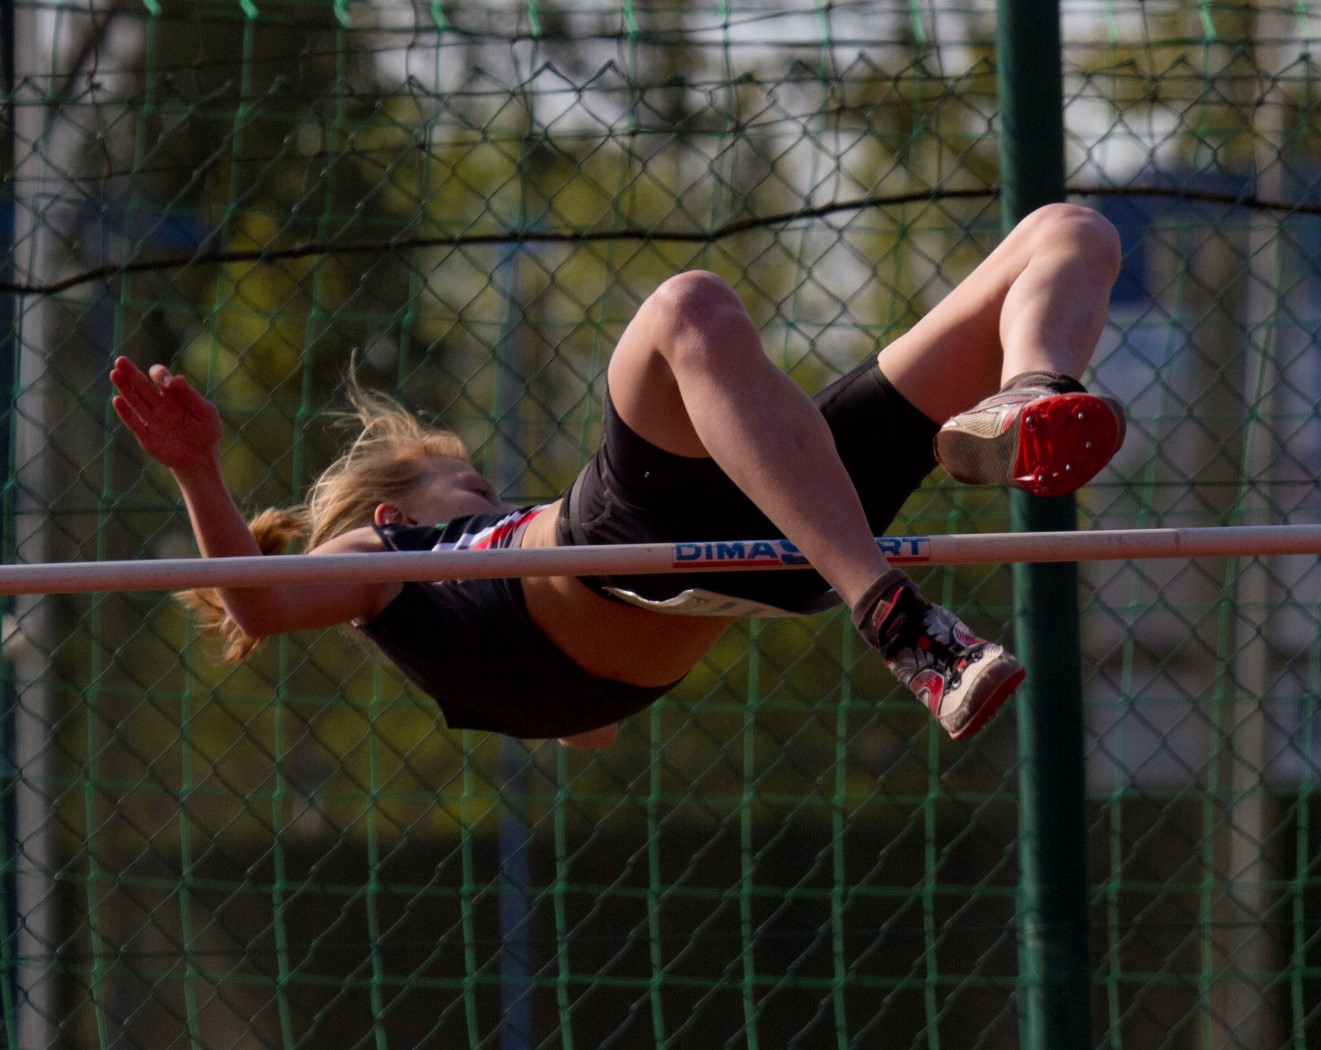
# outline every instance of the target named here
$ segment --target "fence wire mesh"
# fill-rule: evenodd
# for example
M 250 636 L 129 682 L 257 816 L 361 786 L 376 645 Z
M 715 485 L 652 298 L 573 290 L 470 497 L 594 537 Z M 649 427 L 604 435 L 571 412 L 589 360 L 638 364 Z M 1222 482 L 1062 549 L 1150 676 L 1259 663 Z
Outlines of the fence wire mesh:
M 217 399 L 227 424 L 225 471 L 253 508 L 294 501 L 337 446 L 332 417 L 349 374 L 456 428 L 509 500 L 555 497 L 595 443 L 603 366 L 630 313 L 659 281 L 685 267 L 711 268 L 734 284 L 760 326 L 769 355 L 814 390 L 908 327 L 986 253 L 999 236 L 995 11 L 985 3 L 492 3 L 88 2 L 4 4 L 5 82 L 3 548 L 6 562 L 187 555 L 193 548 L 176 489 L 115 425 L 106 374 L 114 355 L 171 363 Z M 1021 1043 L 1015 713 L 970 744 L 951 745 L 854 640 L 845 618 L 747 622 L 607 751 L 591 755 L 444 729 L 431 704 L 344 634 L 283 637 L 234 670 L 166 596 L 109 595 L 11 600 L 4 617 L 2 982 L 7 1047 L 57 1047 L 1011 1047 Z M 1317 4 L 1093 2 L 1063 5 L 1068 191 L 1117 223 L 1126 261 L 1092 382 L 1129 406 L 1129 438 L 1118 460 L 1078 500 L 1083 528 L 1313 521 L 1321 453 L 1321 252 Z M 1082 571 L 1095 1046 L 1300 1048 L 1321 1043 L 1317 779 L 1318 569 L 1313 557 L 1095 565 Z M 896 525 L 908 533 L 1005 530 L 1006 499 L 932 477 Z M 1011 634 L 1007 568 L 929 570 L 923 589 L 995 638 Z

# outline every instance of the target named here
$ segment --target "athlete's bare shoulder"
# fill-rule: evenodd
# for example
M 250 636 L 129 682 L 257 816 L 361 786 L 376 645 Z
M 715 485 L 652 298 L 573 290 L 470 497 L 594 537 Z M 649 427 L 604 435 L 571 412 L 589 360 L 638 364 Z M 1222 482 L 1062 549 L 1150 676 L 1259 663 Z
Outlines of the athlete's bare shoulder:
M 312 549 L 308 553 L 315 555 L 355 553 L 371 553 L 382 552 L 386 550 L 384 542 L 372 526 L 363 526 L 338 535 Z

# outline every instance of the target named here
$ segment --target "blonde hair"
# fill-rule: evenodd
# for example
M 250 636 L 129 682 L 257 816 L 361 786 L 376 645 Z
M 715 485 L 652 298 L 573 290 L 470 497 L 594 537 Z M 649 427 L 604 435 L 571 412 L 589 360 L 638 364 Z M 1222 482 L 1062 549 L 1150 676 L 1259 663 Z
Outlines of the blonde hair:
M 337 536 L 372 522 L 375 509 L 382 502 L 399 502 L 428 476 L 428 464 L 439 457 L 469 461 L 468 451 L 454 432 L 426 424 L 390 397 L 365 390 L 351 381 L 347 392 L 351 410 L 341 413 L 341 423 L 357 429 L 357 435 L 312 485 L 305 502 L 289 508 L 267 508 L 248 523 L 262 554 L 280 554 L 296 541 L 304 540 L 304 549 L 311 550 Z M 202 632 L 225 640 L 224 661 L 238 663 L 257 647 L 261 640 L 245 634 L 226 612 L 216 589 L 196 589 L 181 593 L 179 599 L 193 610 Z

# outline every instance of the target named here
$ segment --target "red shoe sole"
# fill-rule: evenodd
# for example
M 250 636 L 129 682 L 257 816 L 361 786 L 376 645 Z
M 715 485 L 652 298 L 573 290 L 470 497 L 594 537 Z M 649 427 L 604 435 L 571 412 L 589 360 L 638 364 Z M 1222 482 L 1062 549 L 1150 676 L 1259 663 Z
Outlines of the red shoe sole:
M 1039 496 L 1060 496 L 1073 492 L 1092 479 L 1111 460 L 1119 445 L 1119 425 L 1113 410 L 1098 397 L 1085 393 L 1067 393 L 1042 398 L 1025 406 L 1018 417 L 1018 437 L 1012 474 L 1013 483 L 1031 494 Z

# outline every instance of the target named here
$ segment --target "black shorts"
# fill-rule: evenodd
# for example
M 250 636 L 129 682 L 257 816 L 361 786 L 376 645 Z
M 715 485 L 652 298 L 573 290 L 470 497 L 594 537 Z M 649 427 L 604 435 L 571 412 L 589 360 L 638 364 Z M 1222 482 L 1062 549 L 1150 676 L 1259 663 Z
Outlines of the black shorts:
M 783 535 L 711 459 L 682 456 L 661 449 L 636 434 L 618 417 L 607 391 L 604 399 L 602 444 L 568 491 L 557 526 L 557 541 L 563 545 L 734 540 L 779 538 Z M 814 400 L 831 427 L 840 456 L 857 489 L 874 535 L 883 535 L 911 493 L 934 468 L 933 439 L 939 427 L 910 404 L 870 360 L 825 389 Z M 692 587 L 789 610 L 808 610 L 830 587 L 810 569 L 593 577 L 583 582 L 610 597 L 605 587 L 621 588 L 653 601 L 667 600 Z

